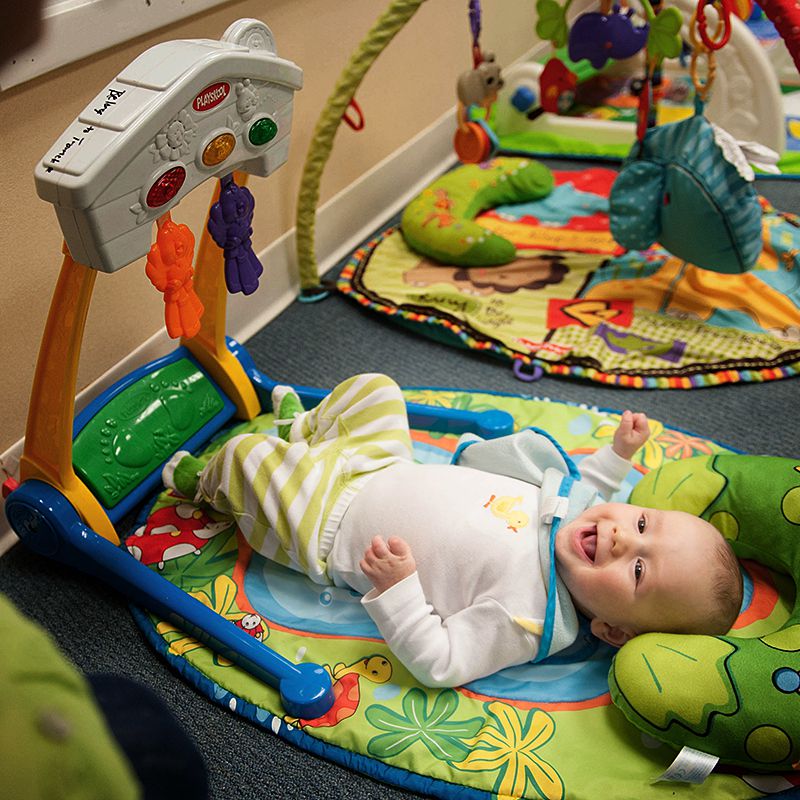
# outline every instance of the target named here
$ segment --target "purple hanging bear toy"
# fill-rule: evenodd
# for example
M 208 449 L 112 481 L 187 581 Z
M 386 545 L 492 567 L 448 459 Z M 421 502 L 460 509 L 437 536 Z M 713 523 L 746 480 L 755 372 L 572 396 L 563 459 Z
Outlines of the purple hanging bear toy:
M 221 178 L 221 187 L 219 200 L 211 206 L 207 228 L 216 244 L 224 250 L 225 277 L 228 291 L 232 293 L 241 292 L 246 295 L 255 292 L 259 284 L 259 277 L 263 271 L 263 267 L 252 249 L 252 223 L 255 201 L 250 191 L 245 187 L 239 186 L 234 182 L 232 174 Z

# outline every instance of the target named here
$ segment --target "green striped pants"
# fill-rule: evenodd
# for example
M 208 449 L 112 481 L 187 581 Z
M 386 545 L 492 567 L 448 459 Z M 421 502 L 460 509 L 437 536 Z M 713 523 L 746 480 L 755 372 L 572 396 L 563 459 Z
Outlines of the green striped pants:
M 304 573 L 317 583 L 330 584 L 324 564 L 341 520 L 352 498 L 373 473 L 401 460 L 411 460 L 412 452 L 405 402 L 397 384 L 384 374 L 363 374 L 342 382 L 316 407 L 295 417 L 287 441 L 267 434 L 245 434 L 232 438 L 214 455 L 199 476 L 199 495 L 216 509 L 235 518 L 242 533 L 254 550 L 274 561 Z

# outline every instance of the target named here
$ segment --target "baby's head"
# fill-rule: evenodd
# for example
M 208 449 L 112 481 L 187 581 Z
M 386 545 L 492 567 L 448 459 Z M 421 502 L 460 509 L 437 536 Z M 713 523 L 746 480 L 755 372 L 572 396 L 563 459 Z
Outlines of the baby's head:
M 718 635 L 728 632 L 739 612 L 742 598 L 742 581 L 738 563 L 728 543 L 710 523 L 685 512 L 660 510 L 619 503 L 605 503 L 588 509 L 558 531 L 555 544 L 557 568 L 578 609 L 590 619 L 592 633 L 612 645 L 620 646 L 638 634 L 653 632 Z

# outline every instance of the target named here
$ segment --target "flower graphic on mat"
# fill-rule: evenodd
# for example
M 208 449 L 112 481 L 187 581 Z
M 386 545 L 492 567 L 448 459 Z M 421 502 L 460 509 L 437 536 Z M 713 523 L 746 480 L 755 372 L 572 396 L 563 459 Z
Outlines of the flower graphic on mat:
M 428 711 L 428 695 L 421 689 L 414 687 L 406 693 L 402 701 L 402 714 L 381 705 L 371 705 L 366 712 L 367 721 L 374 727 L 386 732 L 372 738 L 366 747 L 370 755 L 384 759 L 397 755 L 417 742 L 422 742 L 434 758 L 447 761 L 462 759 L 470 752 L 467 741 L 477 734 L 484 722 L 480 716 L 465 720 L 451 720 L 460 702 L 459 694 L 450 688 L 436 694 L 432 708 Z
M 650 435 L 646 443 L 633 457 L 633 463 L 640 463 L 649 470 L 654 469 L 662 465 L 664 458 L 664 451 L 659 442 L 665 428 L 662 422 L 647 418 L 650 431 Z M 613 436 L 619 424 L 619 415 L 614 415 L 618 417 L 615 421 L 605 420 L 600 423 L 593 433 L 593 438 L 613 440 Z
M 457 406 L 453 405 L 459 396 L 458 392 L 445 392 L 427 389 L 410 390 L 404 393 L 407 401 L 421 404 L 451 408 Z
M 672 460 L 687 458 L 697 455 L 711 455 L 712 451 L 707 440 L 676 430 L 664 430 L 657 438 L 658 443 L 663 446 L 665 456 Z
M 555 731 L 555 723 L 550 715 L 539 709 L 529 710 L 522 719 L 514 707 L 496 700 L 484 705 L 490 717 L 477 735 L 469 742 L 470 752 L 461 762 L 453 764 L 458 769 L 475 772 L 498 772 L 492 791 L 500 798 L 508 800 L 530 796 L 525 793 L 530 785 L 544 800 L 561 800 L 565 794 L 564 784 L 556 769 L 535 752 L 551 739 Z

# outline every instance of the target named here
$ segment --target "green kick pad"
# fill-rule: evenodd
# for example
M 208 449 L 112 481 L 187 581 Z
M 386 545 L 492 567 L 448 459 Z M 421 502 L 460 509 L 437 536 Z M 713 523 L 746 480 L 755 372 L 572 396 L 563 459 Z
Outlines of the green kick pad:
M 291 660 L 321 663 L 333 677 L 336 700 L 329 714 L 314 720 L 286 717 L 276 691 L 215 654 L 170 623 L 134 608 L 135 617 L 153 647 L 187 680 L 216 703 L 300 747 L 339 764 L 427 797 L 485 800 L 517 798 L 559 800 L 694 798 L 751 798 L 798 783 L 796 773 L 759 775 L 738 767 L 712 774 L 703 785 L 653 783 L 675 757 L 675 749 L 629 723 L 611 701 L 607 677 L 614 651 L 583 629 L 575 645 L 542 664 L 517 666 L 457 689 L 429 689 L 417 684 L 386 647 L 353 591 L 314 584 L 302 575 L 272 563 L 252 551 L 230 521 L 218 513 L 163 492 L 126 541 L 129 550 L 173 582 Z M 550 432 L 576 461 L 611 440 L 620 417 L 617 413 L 516 396 L 422 389 L 404 392 L 410 402 L 478 411 L 497 407 L 513 415 L 517 428 L 534 425 Z M 731 638 L 760 636 L 781 628 L 790 616 L 793 591 L 785 577 L 753 562 L 744 563 L 745 604 Z M 638 454 L 619 499 L 624 499 L 646 474 L 666 464 L 680 466 L 692 457 L 728 458 L 722 445 L 651 420 L 652 437 Z M 449 463 L 457 441 L 455 436 L 413 431 L 415 459 L 427 463 Z M 246 431 L 275 431 L 271 414 L 229 430 L 225 438 Z M 217 440 L 199 455 L 205 459 L 221 445 Z M 298 787 L 298 794 L 313 794 L 313 787 Z
M 676 258 L 656 245 L 644 251 L 623 251 L 609 234 L 608 195 L 617 172 L 598 167 L 579 170 L 555 170 L 553 192 L 537 200 L 503 204 L 481 214 L 475 221 L 515 245 L 516 257 L 501 266 L 464 266 L 455 260 L 443 265 L 407 246 L 408 233 L 389 226 L 365 246 L 356 251 L 340 273 L 337 289 L 362 305 L 418 333 L 452 345 L 478 350 L 523 365 L 536 364 L 548 373 L 633 388 L 696 388 L 725 383 L 768 381 L 793 376 L 800 368 L 800 221 L 796 216 L 778 212 L 761 197 L 763 249 L 754 268 L 743 274 L 729 275 L 703 269 Z
M 223 410 L 224 404 L 217 390 L 201 370 L 188 359 L 183 358 L 167 365 L 134 382 L 113 398 L 85 425 L 73 442 L 73 460 L 76 473 L 94 492 L 107 509 L 114 507 L 183 443 Z

